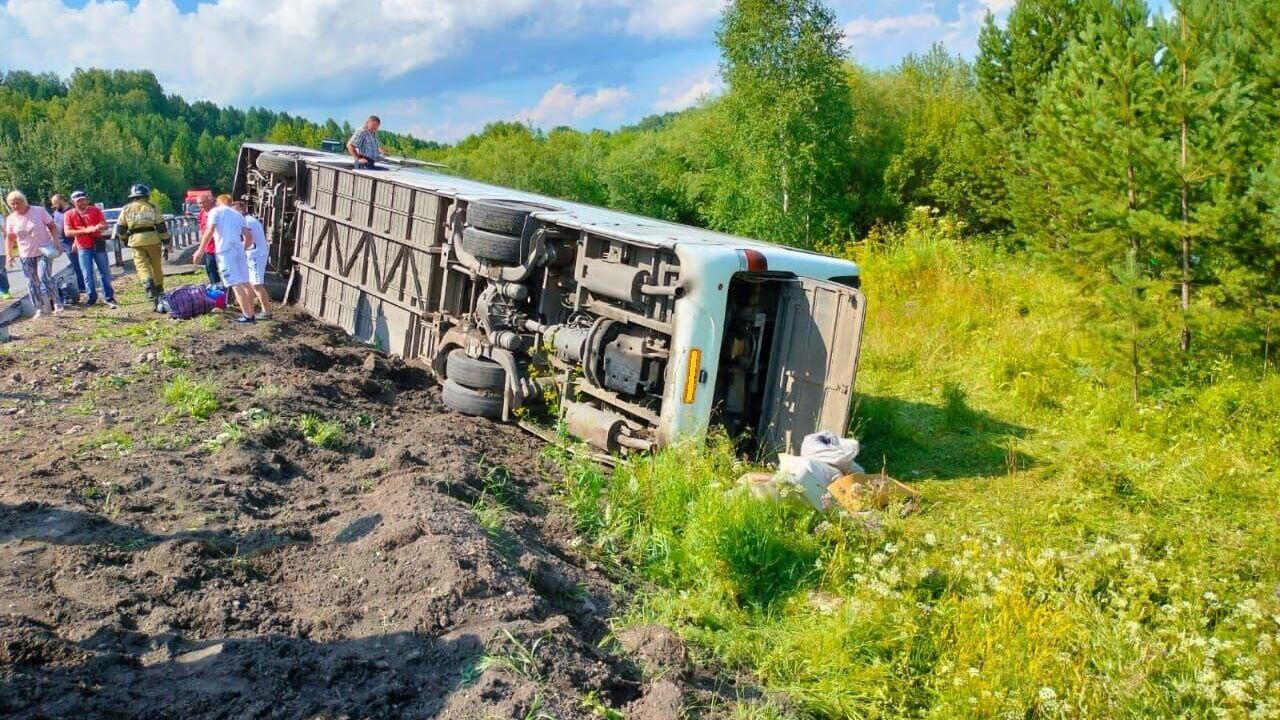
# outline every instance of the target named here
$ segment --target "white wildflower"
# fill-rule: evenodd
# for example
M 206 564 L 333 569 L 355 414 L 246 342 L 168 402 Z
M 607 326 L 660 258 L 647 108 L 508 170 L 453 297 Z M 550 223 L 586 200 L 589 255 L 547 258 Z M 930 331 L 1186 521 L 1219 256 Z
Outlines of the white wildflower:
M 1257 652 L 1260 654 L 1266 654 L 1270 653 L 1275 642 L 1272 636 L 1263 634 L 1259 636 L 1255 647 Z
M 1234 678 L 1223 681 L 1219 686 L 1223 694 L 1229 699 L 1240 704 L 1248 703 L 1250 696 L 1247 685 L 1242 681 Z
M 901 574 L 897 567 L 889 567 L 882 571 L 881 572 L 881 577 L 886 584 L 892 587 L 898 585 L 901 580 Z

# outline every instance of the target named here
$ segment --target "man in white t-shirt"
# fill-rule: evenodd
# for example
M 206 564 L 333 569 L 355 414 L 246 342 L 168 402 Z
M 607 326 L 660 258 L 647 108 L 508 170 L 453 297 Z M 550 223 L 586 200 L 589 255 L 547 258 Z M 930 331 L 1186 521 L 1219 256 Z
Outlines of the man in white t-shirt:
M 271 319 L 270 297 L 265 284 L 265 277 L 268 260 L 268 243 L 263 225 L 259 219 L 249 213 L 246 203 L 242 201 L 236 201 L 233 205 L 236 211 L 243 215 L 245 219 L 246 226 L 253 238 L 254 246 L 247 251 L 247 256 L 250 282 L 254 294 L 261 305 L 262 311 L 258 318 L 264 320 Z
M 201 244 L 192 257 L 197 264 L 203 259 L 205 244 L 212 239 L 220 276 L 223 282 L 233 293 L 241 312 L 236 321 L 242 323 L 251 323 L 255 321 L 254 300 L 250 282 L 247 254 L 247 250 L 253 246 L 253 237 L 245 223 L 244 217 L 231 206 L 232 199 L 230 195 L 223 194 L 217 198 L 217 206 L 207 215 L 207 224 L 200 240 Z

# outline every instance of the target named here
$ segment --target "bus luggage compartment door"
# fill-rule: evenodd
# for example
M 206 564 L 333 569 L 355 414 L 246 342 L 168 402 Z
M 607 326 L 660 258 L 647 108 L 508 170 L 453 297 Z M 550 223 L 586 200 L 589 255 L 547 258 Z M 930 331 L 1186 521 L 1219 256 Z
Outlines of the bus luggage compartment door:
M 780 295 L 777 322 L 772 345 L 772 356 L 759 432 L 762 449 L 796 454 L 804 437 L 812 432 L 827 431 L 843 436 L 847 429 L 849 409 L 858 363 L 865 310 L 865 298 L 860 290 L 836 283 L 805 278 L 786 281 Z

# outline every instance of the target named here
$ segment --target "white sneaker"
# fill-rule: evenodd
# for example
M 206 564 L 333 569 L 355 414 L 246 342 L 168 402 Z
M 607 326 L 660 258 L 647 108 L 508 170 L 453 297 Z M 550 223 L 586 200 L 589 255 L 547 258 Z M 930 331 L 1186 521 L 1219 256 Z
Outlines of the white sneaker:
M 54 307 L 54 315 L 60 315 L 62 314 L 64 310 L 64 306 L 59 305 Z
M 44 313 L 43 309 L 36 309 L 33 315 L 33 319 L 37 319 L 42 317 Z

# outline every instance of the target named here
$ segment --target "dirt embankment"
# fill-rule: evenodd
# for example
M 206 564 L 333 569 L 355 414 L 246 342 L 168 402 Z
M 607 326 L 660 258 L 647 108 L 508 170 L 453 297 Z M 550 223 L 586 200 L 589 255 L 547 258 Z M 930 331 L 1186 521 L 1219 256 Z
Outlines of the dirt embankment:
M 17 340 L 0 350 L 0 598 L 0 717 L 279 718 L 311 717 L 440 718 L 608 717 L 607 707 L 637 718 L 672 717 L 700 706 L 707 715 L 732 691 L 716 691 L 686 672 L 682 648 L 659 630 L 624 637 L 640 656 L 619 651 L 605 624 L 619 598 L 601 571 L 574 550 L 573 534 L 543 482 L 538 443 L 514 429 L 449 413 L 425 373 L 350 343 L 345 336 L 286 308 L 275 322 L 242 328 L 227 322 L 156 320 L 139 301 L 118 311 L 82 311 L 17 326 Z M 211 384 L 217 405 L 205 421 L 189 416 L 212 408 L 201 388 L 174 389 L 180 376 Z

